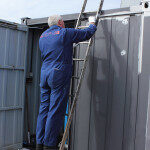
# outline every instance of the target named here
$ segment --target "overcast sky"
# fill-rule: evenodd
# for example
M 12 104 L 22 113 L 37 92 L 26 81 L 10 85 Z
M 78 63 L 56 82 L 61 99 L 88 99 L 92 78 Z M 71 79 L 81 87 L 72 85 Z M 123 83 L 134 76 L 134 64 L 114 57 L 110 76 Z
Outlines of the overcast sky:
M 80 12 L 82 6 L 83 0 L 0 0 L 0 19 L 16 22 L 20 23 L 20 18 L 24 17 L 37 18 L 46 17 L 53 14 L 61 14 L 59 15 L 66 14 L 76 13 Z M 108 9 L 119 8 L 120 6 L 121 0 L 105 0 L 103 9 Z M 88 0 L 87 9 L 87 11 L 95 11 L 100 1 L 101 0 Z

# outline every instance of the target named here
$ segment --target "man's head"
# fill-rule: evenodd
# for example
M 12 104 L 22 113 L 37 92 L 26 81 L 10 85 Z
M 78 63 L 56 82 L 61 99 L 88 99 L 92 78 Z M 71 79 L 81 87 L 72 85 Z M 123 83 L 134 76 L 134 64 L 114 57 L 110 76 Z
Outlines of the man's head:
M 63 28 L 65 28 L 65 27 L 62 17 L 59 15 L 53 15 L 49 17 L 48 20 L 48 24 L 50 28 L 52 25 L 57 25 Z

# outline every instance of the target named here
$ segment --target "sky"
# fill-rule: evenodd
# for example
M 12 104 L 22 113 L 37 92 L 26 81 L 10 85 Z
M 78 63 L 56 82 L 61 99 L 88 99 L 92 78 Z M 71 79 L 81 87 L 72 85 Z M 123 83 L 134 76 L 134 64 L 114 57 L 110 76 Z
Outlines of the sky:
M 66 14 L 79 13 L 80 11 L 84 0 L 0 0 L 0 19 L 6 20 L 8 21 L 20 23 L 20 18 L 25 17 L 34 18 L 38 18 L 47 17 L 54 14 L 58 14 L 61 15 Z M 120 6 L 121 0 L 105 0 L 103 9 L 105 10 L 108 9 L 119 8 Z M 101 0 L 88 0 L 87 7 L 86 11 L 93 11 L 97 10 L 98 5 L 100 1 Z

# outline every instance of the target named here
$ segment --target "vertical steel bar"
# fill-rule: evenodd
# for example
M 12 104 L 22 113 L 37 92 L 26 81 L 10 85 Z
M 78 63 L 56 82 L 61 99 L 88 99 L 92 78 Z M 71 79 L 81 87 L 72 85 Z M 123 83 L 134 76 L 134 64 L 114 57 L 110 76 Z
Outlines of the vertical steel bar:
M 24 67 L 24 81 L 23 86 L 24 84 L 23 91 L 23 104 L 22 117 L 22 131 L 24 131 L 24 119 L 25 107 L 24 109 L 25 103 L 25 90 L 26 82 L 27 68 L 27 60 L 28 48 L 28 44 L 29 30 L 27 26 L 26 40 L 25 54 Z M 22 136 L 22 140 L 23 138 L 23 132 L 21 136 Z

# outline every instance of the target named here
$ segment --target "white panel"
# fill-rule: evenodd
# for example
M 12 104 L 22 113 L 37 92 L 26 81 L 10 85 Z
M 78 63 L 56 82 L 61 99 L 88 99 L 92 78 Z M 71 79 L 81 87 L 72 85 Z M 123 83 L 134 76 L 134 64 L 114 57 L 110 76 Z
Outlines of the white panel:
M 140 4 L 141 0 L 122 0 L 121 5 L 121 7 L 125 7 L 134 6 L 138 6 Z

